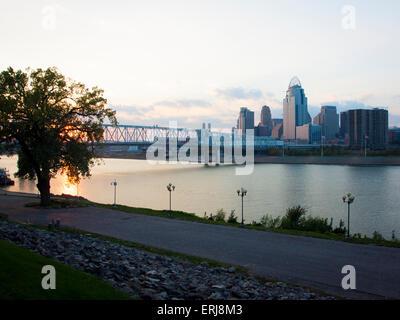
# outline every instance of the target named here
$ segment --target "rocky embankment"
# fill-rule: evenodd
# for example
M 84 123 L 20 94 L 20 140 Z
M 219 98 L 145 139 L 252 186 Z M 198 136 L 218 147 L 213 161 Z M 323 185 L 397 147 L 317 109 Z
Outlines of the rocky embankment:
M 161 300 L 168 299 L 202 300 L 213 299 L 223 300 L 230 299 L 287 300 L 332 299 L 332 297 L 324 296 L 299 287 L 288 286 L 284 283 L 267 282 L 265 283 L 235 271 L 235 268 L 211 267 L 205 262 L 198 265 L 164 256 L 141 251 L 115 243 L 98 239 L 87 235 L 58 232 L 53 232 L 7 222 L 0 220 L 0 239 L 34 251 L 40 254 L 101 278 L 116 288 L 136 298 Z

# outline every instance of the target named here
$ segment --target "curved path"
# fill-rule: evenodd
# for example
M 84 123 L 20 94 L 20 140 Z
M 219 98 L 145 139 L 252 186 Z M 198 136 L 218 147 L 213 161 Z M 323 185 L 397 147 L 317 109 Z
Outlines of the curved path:
M 0 196 L 0 213 L 8 214 L 10 220 L 25 222 L 28 217 L 32 223 L 46 225 L 53 219 L 60 219 L 63 225 L 156 247 L 215 260 L 248 268 L 253 274 L 268 278 L 316 288 L 332 294 L 354 298 L 389 298 L 400 299 L 400 249 L 353 244 L 342 242 L 237 228 L 206 224 L 128 213 L 107 209 L 91 207 L 67 209 L 37 209 L 24 207 L 25 203 L 32 202 L 32 198 L 13 196 Z M 344 291 L 341 287 L 342 267 L 346 265 L 353 265 L 357 272 L 357 291 Z

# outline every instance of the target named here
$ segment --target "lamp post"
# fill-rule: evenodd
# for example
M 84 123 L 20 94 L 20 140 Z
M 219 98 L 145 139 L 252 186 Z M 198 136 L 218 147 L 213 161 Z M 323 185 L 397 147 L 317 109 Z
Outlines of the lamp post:
M 237 193 L 240 198 L 241 196 L 242 204 L 242 218 L 241 225 L 244 226 L 244 207 L 243 202 L 244 204 L 244 198 L 247 194 L 247 190 L 246 190 L 243 188 L 239 189 L 241 190 L 237 190 Z
M 169 205 L 170 217 L 172 216 L 171 203 L 171 193 L 175 190 L 175 186 L 170 183 L 167 185 L 167 189 L 169 192 Z
M 118 181 L 114 180 L 115 181 L 110 184 L 114 186 L 114 207 L 116 207 L 116 194 L 117 182 Z
M 354 202 L 355 198 L 351 193 L 347 193 L 349 194 L 343 196 L 342 199 L 344 203 L 347 203 L 348 207 L 348 223 L 347 238 L 350 238 L 350 205 Z

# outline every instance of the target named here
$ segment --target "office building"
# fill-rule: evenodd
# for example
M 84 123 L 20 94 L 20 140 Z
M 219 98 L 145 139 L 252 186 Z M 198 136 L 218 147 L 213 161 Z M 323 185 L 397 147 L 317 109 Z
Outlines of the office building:
M 396 127 L 389 129 L 389 144 L 400 144 L 400 128 Z
M 271 136 L 273 127 L 272 121 L 271 112 L 270 108 L 267 106 L 263 106 L 261 112 L 259 125 L 255 128 L 255 135 L 258 136 Z
M 298 78 L 294 77 L 291 81 L 285 97 L 283 101 L 283 138 L 286 140 L 296 140 L 296 127 L 311 123 L 311 118 L 308 112 L 308 103 L 304 91 Z
M 322 127 L 317 125 L 311 124 L 304 124 L 306 125 L 296 127 L 296 141 L 300 143 L 309 144 L 320 144 L 321 142 L 321 133 Z
M 339 133 L 340 137 L 346 140 L 348 140 L 349 124 L 348 113 L 346 112 L 341 112 L 340 115 L 340 128 Z
M 339 133 L 339 115 L 337 114 L 337 110 L 335 106 L 321 106 L 321 112 L 315 117 L 312 124 L 321 126 L 322 134 L 327 140 L 331 139 L 335 139 Z
M 387 110 L 375 108 L 376 109 L 360 109 L 350 110 L 341 114 L 341 131 L 347 139 L 350 146 L 363 148 L 367 143 L 367 147 L 373 149 L 383 149 L 387 148 L 389 140 L 388 117 L 388 112 Z
M 273 127 L 272 133 L 272 137 L 276 139 L 281 139 L 283 135 L 283 122 L 282 122 L 280 123 L 279 123 Z
M 244 108 L 241 108 L 238 121 L 238 127 L 239 133 L 244 134 L 246 134 L 246 130 L 249 130 L 254 129 L 254 112 L 250 111 L 248 108 L 242 107 Z

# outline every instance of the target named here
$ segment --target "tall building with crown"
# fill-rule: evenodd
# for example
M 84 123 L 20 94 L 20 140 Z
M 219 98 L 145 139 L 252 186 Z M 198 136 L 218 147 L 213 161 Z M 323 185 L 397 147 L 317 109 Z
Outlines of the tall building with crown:
M 307 124 L 311 123 L 311 117 L 308 112 L 308 102 L 303 89 L 299 80 L 296 76 L 291 81 L 285 97 L 283 101 L 283 139 L 288 140 L 296 140 L 296 127 L 300 127 Z

